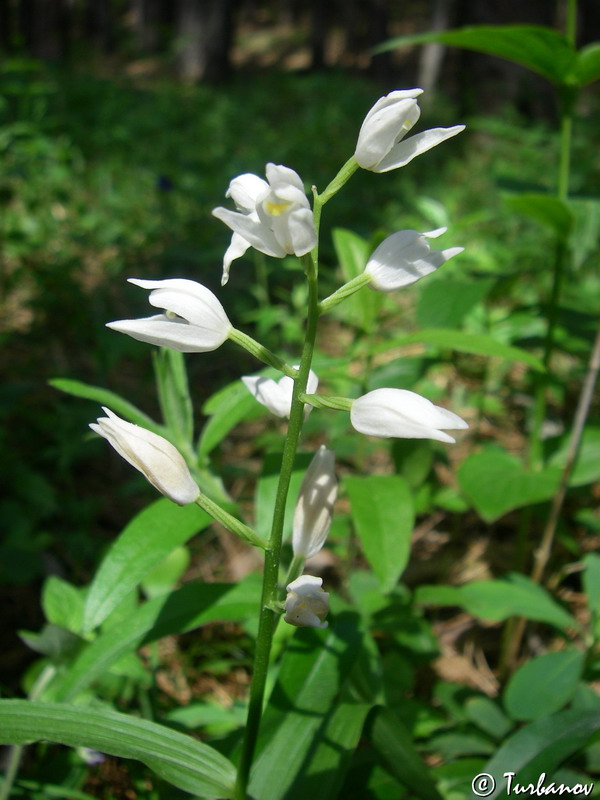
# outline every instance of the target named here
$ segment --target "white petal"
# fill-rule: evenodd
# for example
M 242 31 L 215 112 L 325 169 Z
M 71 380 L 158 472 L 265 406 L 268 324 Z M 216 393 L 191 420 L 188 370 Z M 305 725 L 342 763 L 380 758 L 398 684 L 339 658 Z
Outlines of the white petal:
M 431 249 L 426 235 L 413 230 L 403 230 L 389 236 L 378 246 L 369 259 L 364 271 L 371 276 L 371 287 L 383 292 L 389 292 L 409 285 L 435 270 L 453 256 L 461 252 L 464 248 L 449 248 L 443 251 Z M 430 233 L 438 235 L 438 230 Z
M 396 142 L 400 140 L 416 122 L 421 114 L 416 99 L 404 98 L 390 101 L 389 96 L 380 100 L 367 116 L 360 129 L 355 154 L 355 158 L 362 168 L 375 170 L 381 161 L 390 151 Z
M 265 170 L 267 179 L 272 188 L 277 188 L 278 184 L 290 184 L 300 190 L 304 195 L 304 186 L 299 174 L 292 169 L 283 165 L 277 165 L 273 163 L 268 163 Z
M 233 233 L 230 245 L 229 246 L 224 255 L 223 262 L 223 270 L 221 282 L 222 286 L 226 285 L 229 279 L 229 275 L 231 264 L 234 260 L 244 255 L 250 246 L 250 243 L 245 240 L 242 236 L 237 233 Z
M 97 422 L 90 425 L 91 429 L 108 440 L 117 452 L 129 463 L 141 472 L 152 485 L 167 497 L 180 505 L 192 503 L 198 498 L 200 491 L 193 479 L 183 458 L 179 452 L 172 444 L 162 437 L 141 427 L 123 420 L 107 408 L 102 408 L 108 416 L 99 418 Z
M 275 381 L 271 379 L 259 376 L 243 376 L 242 380 L 248 389 L 258 402 L 265 406 L 272 414 L 281 418 L 289 417 L 291 401 L 291 391 L 289 394 Z
M 297 256 L 303 256 L 312 250 L 317 245 L 317 237 L 312 209 L 298 209 L 291 212 L 288 219 L 289 232 L 291 251 Z
M 378 173 L 383 173 L 406 165 L 417 156 L 429 150 L 444 141 L 460 133 L 465 128 L 464 124 L 448 128 L 437 128 L 428 130 L 405 139 L 393 146 L 390 150 L 372 170 Z
M 206 352 L 214 350 L 221 346 L 227 338 L 227 334 L 222 331 L 216 331 L 189 324 L 182 320 L 171 319 L 165 315 L 161 314 L 146 318 L 131 320 L 121 320 L 107 323 L 108 328 L 129 335 L 136 340 L 163 347 L 167 347 L 183 352 Z
M 225 338 L 232 327 L 219 300 L 209 289 L 198 282 L 186 279 L 171 279 L 160 281 L 146 281 L 135 279 L 128 279 L 131 283 L 152 290 L 148 299 L 151 305 L 176 314 L 195 326 L 214 332 L 219 336 L 224 334 Z
M 432 403 L 414 392 L 389 388 L 373 390 L 354 401 L 351 411 L 351 423 L 356 430 L 365 434 L 389 438 L 429 438 L 445 442 L 455 442 L 453 438 L 439 429 L 463 429 L 468 427 L 467 423 L 457 415 Z
M 321 550 L 326 539 L 331 525 L 334 504 L 337 497 L 337 482 L 334 470 L 335 460 L 334 453 L 322 445 L 315 454 L 304 476 L 294 514 L 292 541 L 294 555 L 310 558 Z
M 254 174 L 250 173 L 246 173 L 236 177 L 230 182 L 229 187 L 226 193 L 226 197 L 231 197 L 239 211 L 250 213 L 255 209 L 258 199 L 268 192 L 269 186 L 265 180 Z
M 212 214 L 245 239 L 251 245 L 261 252 L 271 256 L 281 258 L 285 256 L 286 252 L 278 242 L 271 230 L 261 222 L 257 221 L 246 215 L 231 211 L 223 207 L 213 209 Z

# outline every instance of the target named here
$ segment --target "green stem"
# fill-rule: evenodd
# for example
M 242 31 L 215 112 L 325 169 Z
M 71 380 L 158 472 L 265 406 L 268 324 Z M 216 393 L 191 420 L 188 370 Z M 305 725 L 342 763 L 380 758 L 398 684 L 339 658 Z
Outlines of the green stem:
M 245 349 L 258 359 L 282 372 L 289 377 L 296 378 L 298 374 L 298 370 L 290 366 L 270 350 L 248 335 L 233 327 L 227 337 Z
M 342 286 L 333 293 L 319 303 L 319 310 L 321 314 L 328 312 L 334 307 L 353 294 L 358 291 L 364 286 L 369 284 L 371 279 L 369 274 L 363 272 Z
M 261 606 L 247 721 L 236 783 L 236 800 L 245 800 L 248 781 L 258 735 L 264 700 L 265 689 L 273 635 L 279 614 L 277 607 L 279 593 L 278 582 L 285 509 L 296 452 L 304 418 L 304 404 L 300 397 L 306 390 L 314 349 L 318 318 L 317 270 L 311 256 L 305 260 L 309 294 L 308 315 L 303 350 L 293 391 L 289 424 L 283 450 L 278 486 L 275 501 L 270 541 L 265 553 Z M 317 219 L 316 207 L 321 204 L 315 201 L 315 219 Z
M 205 511 L 214 519 L 221 523 L 224 527 L 252 545 L 263 549 L 267 549 L 268 543 L 264 540 L 249 527 L 228 512 L 202 492 L 196 501 L 197 505 Z

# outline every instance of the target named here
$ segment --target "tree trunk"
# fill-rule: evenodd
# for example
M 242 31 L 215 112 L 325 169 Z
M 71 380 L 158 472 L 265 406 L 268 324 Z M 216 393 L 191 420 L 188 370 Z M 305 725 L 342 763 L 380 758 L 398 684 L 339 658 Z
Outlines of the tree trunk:
M 233 0 L 179 0 L 177 28 L 180 45 L 178 64 L 180 77 L 184 80 L 194 82 L 201 79 L 215 83 L 225 80 L 230 74 L 230 49 L 232 37 Z

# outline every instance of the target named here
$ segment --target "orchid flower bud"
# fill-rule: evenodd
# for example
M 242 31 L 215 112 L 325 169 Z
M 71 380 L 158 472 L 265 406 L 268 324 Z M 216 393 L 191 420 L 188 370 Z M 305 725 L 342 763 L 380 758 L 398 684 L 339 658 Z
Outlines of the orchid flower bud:
M 95 432 L 106 439 L 121 456 L 144 475 L 147 480 L 160 492 L 177 504 L 184 505 L 194 502 L 200 496 L 200 490 L 192 478 L 184 459 L 176 448 L 164 438 L 139 426 L 123 420 L 107 408 L 102 407 L 108 417 L 101 417 L 89 426 Z
M 295 580 L 286 587 L 288 593 L 286 598 L 284 620 L 292 625 L 300 627 L 327 628 L 329 623 L 324 620 L 329 610 L 329 594 L 322 590 L 323 579 L 308 575 L 302 575 Z
M 129 279 L 130 283 L 151 290 L 149 301 L 151 305 L 164 309 L 166 313 L 140 319 L 115 321 L 107 324 L 109 328 L 127 334 L 140 341 L 184 352 L 205 352 L 214 350 L 221 346 L 228 337 L 232 326 L 219 300 L 209 289 L 197 282 L 185 279 L 149 280 Z
M 281 418 L 289 418 L 291 406 L 294 380 L 286 375 L 278 381 L 260 376 L 243 376 L 241 380 L 258 402 L 265 406 L 273 414 Z M 306 392 L 312 394 L 316 392 L 319 383 L 318 378 L 314 371 L 310 370 L 308 379 Z M 311 412 L 311 405 L 305 404 L 305 418 Z
M 387 438 L 392 437 L 399 438 L 432 439 L 453 444 L 456 440 L 446 433 L 444 429 L 456 430 L 468 428 L 468 424 L 457 415 L 434 404 L 425 398 L 411 391 L 389 388 L 381 388 L 367 393 L 354 401 L 350 412 L 351 424 L 358 431 L 364 434 Z
M 338 488 L 334 470 L 335 457 L 332 451 L 321 445 L 315 454 L 304 476 L 294 514 L 292 542 L 294 556 L 309 558 L 320 551 L 329 532 Z
M 238 211 L 232 211 L 223 207 L 216 207 L 212 213 L 234 231 L 233 237 L 224 258 L 222 284 L 227 283 L 231 262 L 245 253 L 249 245 L 269 256 L 281 258 L 288 254 L 304 255 L 315 247 L 317 238 L 313 215 L 299 175 L 293 170 L 285 166 L 268 163 L 266 167 L 267 182 L 249 172 L 232 179 L 226 195 L 233 199 Z
M 386 238 L 375 250 L 369 259 L 364 272 L 371 276 L 369 285 L 374 289 L 383 292 L 390 292 L 414 283 L 424 276 L 433 272 L 449 259 L 463 251 L 463 247 L 455 247 L 442 250 L 432 250 L 427 240 L 441 235 L 447 231 L 446 227 L 421 234 L 413 230 L 405 230 L 399 231 Z
M 424 131 L 405 140 L 404 137 L 420 117 L 420 110 L 416 98 L 422 93 L 422 89 L 415 88 L 410 90 L 394 91 L 379 99 L 366 115 L 360 130 L 354 157 L 362 168 L 380 173 L 404 166 L 417 156 L 465 129 L 463 124 L 449 128 L 436 128 Z

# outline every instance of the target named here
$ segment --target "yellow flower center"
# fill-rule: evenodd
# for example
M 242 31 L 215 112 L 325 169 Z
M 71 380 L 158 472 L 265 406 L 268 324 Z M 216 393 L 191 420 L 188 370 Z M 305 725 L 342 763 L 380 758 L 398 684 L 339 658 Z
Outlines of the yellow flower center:
M 281 215 L 285 213 L 290 206 L 290 202 L 275 202 L 268 200 L 264 204 L 264 209 L 268 214 L 276 217 Z

